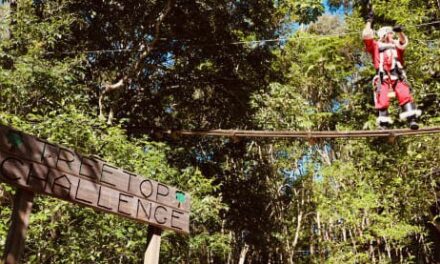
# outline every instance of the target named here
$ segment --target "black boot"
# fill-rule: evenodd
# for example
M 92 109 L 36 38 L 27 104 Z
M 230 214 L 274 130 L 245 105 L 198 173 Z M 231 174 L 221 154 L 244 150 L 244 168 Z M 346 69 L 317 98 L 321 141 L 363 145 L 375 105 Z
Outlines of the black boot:
M 417 109 L 414 103 L 408 103 L 402 106 L 402 113 L 400 114 L 400 118 L 403 120 L 407 120 L 409 126 L 412 130 L 416 130 L 420 127 L 419 126 L 417 123 L 417 116 L 418 118 L 421 114 L 421 111 Z
M 418 130 L 419 128 L 419 126 L 417 122 L 416 123 L 416 118 L 414 117 L 410 118 L 408 118 L 408 122 L 410 129 L 414 130 Z
M 378 114 L 377 123 L 380 130 L 384 130 L 389 128 L 392 123 L 392 121 L 390 117 L 388 115 L 388 110 L 386 109 L 381 109 L 383 110 L 379 110 Z

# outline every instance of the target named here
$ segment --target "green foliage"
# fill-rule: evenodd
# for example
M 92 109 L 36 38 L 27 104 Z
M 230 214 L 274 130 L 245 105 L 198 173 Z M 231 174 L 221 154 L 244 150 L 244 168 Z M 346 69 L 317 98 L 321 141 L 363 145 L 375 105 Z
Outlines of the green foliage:
M 75 104 L 79 107 L 83 106 L 87 97 L 84 93 L 80 93 L 85 89 L 78 82 L 82 75 L 80 69 L 81 58 L 67 58 L 59 60 L 55 60 L 48 54 L 48 50 L 52 48 L 56 42 L 70 33 L 69 28 L 73 20 L 71 15 L 56 11 L 63 8 L 63 3 L 59 6 L 47 6 L 48 19 L 40 21 L 33 14 L 32 1 L 20 1 L 20 7 L 17 12 L 6 19 L 0 21 L 1 27 L 7 27 L 12 19 L 16 22 L 10 25 L 9 31 L 13 33 L 10 38 L 4 39 L 0 42 L 0 92 L 0 97 L 4 103 L 0 106 L 1 111 L 9 111 L 16 114 L 25 115 L 29 113 L 45 113 L 51 109 L 63 107 L 69 104 Z
M 221 236 L 221 234 L 209 233 L 202 226 L 216 226 L 219 222 L 219 211 L 224 209 L 224 205 L 218 197 L 211 195 L 218 188 L 209 180 L 203 178 L 199 171 L 190 168 L 180 172 L 170 167 L 166 162 L 166 152 L 170 150 L 165 144 L 151 141 L 146 138 L 129 140 L 121 128 L 117 127 L 108 127 L 94 118 L 89 117 L 71 106 L 66 109 L 50 113 L 43 117 L 32 116 L 34 123 L 29 123 L 12 115 L 0 112 L 0 122 L 5 124 L 60 144 L 79 150 L 85 154 L 92 154 L 100 156 L 109 162 L 123 168 L 188 191 L 192 196 L 192 230 L 194 238 L 205 239 L 212 235 Z M 96 212 L 90 209 L 86 209 L 51 198 L 43 197 L 37 200 L 31 219 L 31 229 L 27 243 L 27 252 L 25 258 L 34 263 L 49 261 L 53 263 L 91 262 L 100 263 L 116 262 L 120 261 L 127 263 L 137 262 L 142 259 L 146 243 L 146 229 L 144 225 L 134 223 L 114 216 Z M 167 243 L 178 243 L 183 244 L 187 247 L 192 246 L 192 241 L 176 235 L 170 235 L 170 240 L 164 239 L 165 247 L 170 251 L 162 251 L 164 260 L 177 255 L 172 246 L 167 246 Z M 213 245 L 209 244 L 204 245 L 212 250 L 216 254 L 223 254 L 226 246 L 223 242 L 216 241 Z M 10 210 L 1 211 L 4 220 L 8 219 Z M 182 249 L 181 254 L 185 254 L 186 250 Z M 195 239 L 194 246 L 199 247 Z M 3 228 L 7 227 L 6 222 Z
M 321 16 L 324 12 L 324 7 L 322 1 L 316 0 L 306 0 L 302 1 L 290 0 L 283 1 L 279 1 L 280 8 L 284 13 L 290 17 L 290 19 L 299 23 L 308 24 L 317 20 L 319 16 Z
M 255 118 L 264 125 L 265 128 L 272 129 L 310 129 L 312 123 L 310 120 L 313 112 L 313 108 L 309 106 L 309 103 L 297 93 L 295 93 L 295 89 L 290 85 L 283 85 L 279 83 L 271 83 L 270 89 L 267 93 L 255 95 L 252 102 L 256 110 Z M 297 115 L 298 111 L 304 113 L 303 115 Z
M 429 240 L 438 233 L 430 227 L 437 225 L 435 209 L 437 188 L 438 184 L 429 172 L 437 167 L 436 142 L 439 137 L 399 139 L 394 145 L 386 140 L 336 141 L 309 141 L 312 145 L 287 142 L 268 142 L 265 147 L 278 155 L 268 154 L 269 164 L 273 169 L 272 179 L 280 184 L 290 182 L 294 198 L 277 217 L 287 228 L 280 230 L 278 234 L 288 259 L 296 262 L 337 263 L 389 263 L 393 262 L 412 263 L 419 261 L 434 261 Z M 370 65 L 370 58 L 364 55 L 360 34 L 363 24 L 358 16 L 362 6 L 356 4 L 353 14 L 345 17 L 345 24 L 332 17 L 323 17 L 306 29 L 298 31 L 283 48 L 273 51 L 279 59 L 271 66 L 277 71 L 282 72 L 283 80 L 271 83 L 267 90 L 254 94 L 251 105 L 256 109 L 255 121 L 260 127 L 268 129 L 321 130 L 347 130 L 376 128 L 370 81 L 374 73 Z M 409 79 L 414 90 L 416 101 L 425 113 L 423 118 L 427 125 L 433 125 L 438 123 L 437 112 L 438 72 L 436 63 L 432 64 L 430 60 L 438 57 L 436 44 L 425 40 L 431 38 L 438 38 L 438 32 L 428 26 L 416 27 L 419 23 L 428 22 L 426 14 L 438 13 L 430 5 L 415 1 L 372 1 L 376 19 L 375 29 L 388 24 L 404 24 L 407 28 L 406 32 L 411 42 L 406 54 Z M 393 105 L 391 113 L 396 116 L 399 108 Z M 300 253 L 306 249 L 311 255 L 306 257 Z M 280 181 L 280 174 L 287 179 Z M 417 9 L 410 7 L 418 3 Z
M 342 140 L 299 140 L 188 138 L 174 134 L 165 137 L 160 131 L 168 129 L 201 129 L 232 128 L 282 130 L 350 130 L 375 128 L 371 81 L 374 72 L 360 37 L 366 11 L 366 1 L 329 1 L 331 8 L 345 7 L 346 14 L 338 16 L 324 15 L 323 1 L 265 1 L 177 1 L 160 25 L 161 37 L 146 58 L 140 62 L 139 44 L 146 40 L 152 45 L 156 28 L 155 22 L 166 1 L 45 1 L 41 9 L 30 0 L 18 1 L 18 7 L 3 5 L 0 11 L 0 122 L 83 153 L 97 155 L 117 166 L 177 187 L 191 193 L 191 233 L 188 237 L 165 231 L 162 237 L 161 263 L 236 263 L 248 247 L 246 261 L 252 263 L 438 263 L 440 228 L 438 198 L 439 136 L 398 138 L 394 144 L 382 139 Z M 23 261 L 31 263 L 139 263 L 143 257 L 147 237 L 146 226 L 46 197 L 38 197 L 33 212 Z M 426 126 L 439 126 L 440 78 L 439 24 L 417 25 L 440 20 L 437 0 L 372 0 L 375 17 L 374 29 L 386 25 L 403 24 L 410 41 L 406 54 L 406 68 L 417 104 L 423 111 L 422 123 Z M 104 84 L 114 82 L 123 76 L 138 61 L 142 70 L 123 89 L 109 93 L 103 103 L 116 111 L 114 125 L 104 124 L 97 116 L 98 96 Z M 0 251 L 4 247 L 14 189 L 2 183 L 0 190 Z M 241 45 L 237 42 L 277 38 L 281 33 L 292 36 L 285 42 L 256 42 Z M 127 49 L 131 51 L 115 52 L 79 52 L 87 50 Z M 398 106 L 393 102 L 391 113 L 397 120 Z M 290 192 L 282 193 L 280 186 L 288 184 Z M 396 127 L 405 126 L 403 122 L 396 121 Z

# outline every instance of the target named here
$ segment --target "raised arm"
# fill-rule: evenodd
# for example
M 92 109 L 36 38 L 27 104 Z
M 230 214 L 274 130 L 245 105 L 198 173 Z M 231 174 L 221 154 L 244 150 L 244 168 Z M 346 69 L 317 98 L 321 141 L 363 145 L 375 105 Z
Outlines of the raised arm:
M 374 37 L 374 32 L 372 28 L 371 27 L 371 22 L 369 21 L 367 21 L 362 33 L 362 36 L 364 40 L 369 39 L 373 39 Z
M 399 39 L 398 43 L 397 44 L 397 48 L 401 50 L 404 50 L 408 44 L 408 40 L 407 36 L 403 33 L 403 28 L 400 26 L 395 26 L 394 28 L 393 26 L 393 31 L 398 35 Z
M 374 36 L 374 32 L 371 26 L 372 21 L 367 21 L 365 26 L 362 32 L 362 36 L 365 47 L 367 52 L 371 54 L 373 57 L 373 61 L 374 59 L 374 49 L 375 45 Z

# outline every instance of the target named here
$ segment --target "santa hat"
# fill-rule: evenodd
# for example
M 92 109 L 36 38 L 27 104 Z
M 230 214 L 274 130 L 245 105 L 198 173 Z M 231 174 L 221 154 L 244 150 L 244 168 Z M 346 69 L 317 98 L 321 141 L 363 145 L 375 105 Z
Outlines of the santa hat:
M 393 32 L 393 31 L 392 27 L 388 26 L 380 28 L 377 32 L 377 34 L 380 40 L 382 40 L 388 33 Z

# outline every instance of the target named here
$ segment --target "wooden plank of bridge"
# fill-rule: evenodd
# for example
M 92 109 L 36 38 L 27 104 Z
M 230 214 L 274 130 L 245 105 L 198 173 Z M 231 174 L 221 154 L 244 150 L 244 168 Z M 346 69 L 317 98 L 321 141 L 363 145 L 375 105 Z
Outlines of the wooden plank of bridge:
M 20 257 L 25 245 L 25 240 L 29 222 L 29 220 L 33 204 L 34 193 L 26 190 L 21 189 L 17 189 L 14 199 L 13 210 L 11 217 L 11 222 L 5 246 L 3 260 L 5 264 L 15 264 L 20 262 Z
M 147 245 L 147 249 L 144 258 L 144 264 L 158 264 L 159 262 L 160 250 L 161 237 L 162 229 L 150 225 L 148 226 Z
M 219 137 L 242 138 L 240 137 L 249 138 L 301 138 L 305 139 L 330 138 L 366 138 L 387 137 L 412 136 L 434 134 L 440 133 L 440 127 L 425 127 L 417 130 L 405 129 L 370 130 L 339 131 L 297 131 L 283 130 L 279 131 L 257 130 L 226 130 L 222 129 L 206 130 L 194 130 L 162 131 L 161 134 L 175 135 L 180 136 L 214 136 Z M 137 130 L 142 131 L 142 128 Z M 136 129 L 132 129 L 136 132 Z

